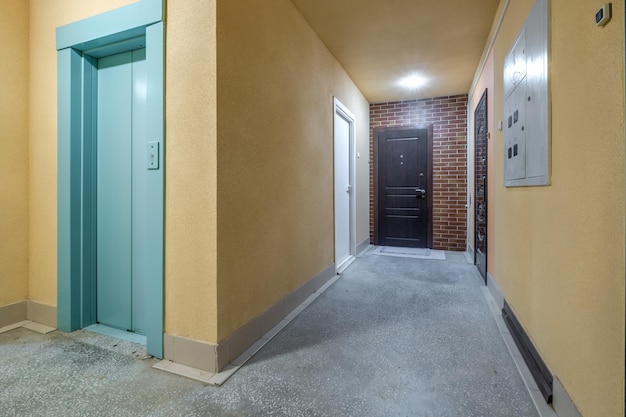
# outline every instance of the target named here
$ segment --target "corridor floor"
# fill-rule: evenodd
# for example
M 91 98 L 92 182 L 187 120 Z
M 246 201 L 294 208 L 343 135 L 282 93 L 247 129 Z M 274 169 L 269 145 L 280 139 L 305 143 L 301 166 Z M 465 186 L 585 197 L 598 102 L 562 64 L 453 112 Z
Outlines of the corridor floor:
M 336 283 L 320 296 L 221 387 L 214 387 L 153 369 L 156 360 L 145 355 L 141 346 L 82 331 L 66 334 L 57 331 L 44 335 L 22 328 L 0 334 L 0 416 L 7 416 L 321 416 L 506 417 L 538 416 L 537 412 L 501 336 L 481 290 L 481 281 L 462 253 L 447 252 L 446 261 L 380 256 L 367 253 L 350 266 Z

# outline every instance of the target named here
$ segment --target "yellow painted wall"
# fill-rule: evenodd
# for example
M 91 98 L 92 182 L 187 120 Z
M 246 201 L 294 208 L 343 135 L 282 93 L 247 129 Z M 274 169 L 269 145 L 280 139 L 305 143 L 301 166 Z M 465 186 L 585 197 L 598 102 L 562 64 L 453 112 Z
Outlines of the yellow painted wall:
M 337 96 L 356 116 L 361 157 L 357 162 L 360 179 L 366 177 L 369 108 L 366 101 L 289 0 L 253 1 L 220 0 L 217 5 L 218 73 L 218 304 L 219 340 L 224 338 L 334 262 L 333 187 L 333 95 Z M 366 239 L 368 218 L 365 207 L 360 207 L 359 240 Z M 367 193 L 368 183 L 357 184 L 357 192 Z M 358 195 L 358 200 L 367 205 L 366 195 Z
M 216 63 L 215 0 L 190 0 L 182 2 L 168 2 L 167 17 L 166 58 L 166 156 L 165 328 L 165 332 L 199 340 L 217 343 L 217 315 L 216 206 L 217 182 L 216 137 L 217 133 L 216 106 Z
M 29 64 L 29 5 L 27 1 L 0 0 L 0 78 L 0 271 L 0 307 L 15 302 L 26 299 L 28 295 L 28 211 L 29 207 L 28 190 L 29 175 L 28 168 L 28 82 Z
M 624 3 L 613 3 L 613 20 L 604 28 L 596 28 L 593 17 L 599 5 L 583 0 L 551 0 L 551 42 L 550 75 L 552 102 L 552 185 L 548 187 L 503 188 L 503 133 L 492 128 L 493 155 L 490 166 L 494 187 L 489 208 L 494 215 L 489 222 L 494 234 L 490 239 L 490 271 L 550 369 L 560 380 L 579 409 L 585 417 L 619 416 L 624 414 L 624 278 L 625 274 L 624 135 Z M 503 60 L 533 4 L 533 0 L 513 0 L 510 5 L 494 47 L 493 56 L 494 82 L 486 71 L 479 82 L 494 85 L 493 109 L 496 122 L 503 119 Z

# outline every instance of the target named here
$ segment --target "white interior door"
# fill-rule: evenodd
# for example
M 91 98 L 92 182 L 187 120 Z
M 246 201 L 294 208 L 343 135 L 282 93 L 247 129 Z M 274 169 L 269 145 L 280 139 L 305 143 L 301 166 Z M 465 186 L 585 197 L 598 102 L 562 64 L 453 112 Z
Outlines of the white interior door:
M 335 100 L 334 133 L 334 184 L 335 216 L 335 261 L 337 272 L 341 272 L 354 259 L 353 216 L 353 204 L 354 186 L 353 165 L 354 118 L 341 103 Z

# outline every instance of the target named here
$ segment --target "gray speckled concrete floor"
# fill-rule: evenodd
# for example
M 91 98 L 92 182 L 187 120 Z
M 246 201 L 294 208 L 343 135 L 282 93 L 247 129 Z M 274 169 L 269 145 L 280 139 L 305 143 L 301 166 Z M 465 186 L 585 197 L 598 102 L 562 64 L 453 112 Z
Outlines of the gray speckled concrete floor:
M 426 260 L 369 255 L 360 258 L 344 272 L 343 276 L 221 387 L 213 387 L 152 369 L 156 360 L 147 356 L 141 346 L 82 331 L 69 334 L 57 332 L 43 335 L 21 328 L 0 335 L 0 416 L 298 416 L 531 417 L 537 413 L 502 339 L 480 290 L 481 282 L 471 265 L 467 264 L 463 254 L 447 252 L 447 261 Z

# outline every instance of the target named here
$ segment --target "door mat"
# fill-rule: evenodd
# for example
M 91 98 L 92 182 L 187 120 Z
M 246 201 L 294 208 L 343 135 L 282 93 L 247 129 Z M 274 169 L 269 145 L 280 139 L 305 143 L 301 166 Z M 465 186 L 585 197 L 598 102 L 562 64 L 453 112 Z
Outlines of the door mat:
M 376 255 L 416 258 L 421 259 L 429 259 L 444 260 L 446 259 L 445 252 L 441 250 L 436 250 L 425 248 L 408 248 L 398 247 L 378 246 L 372 253 Z

